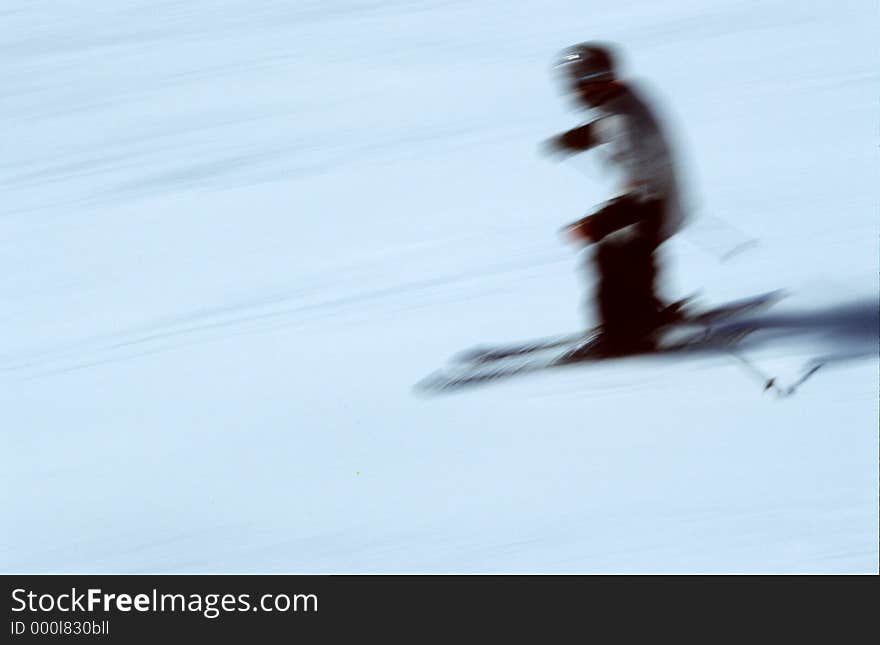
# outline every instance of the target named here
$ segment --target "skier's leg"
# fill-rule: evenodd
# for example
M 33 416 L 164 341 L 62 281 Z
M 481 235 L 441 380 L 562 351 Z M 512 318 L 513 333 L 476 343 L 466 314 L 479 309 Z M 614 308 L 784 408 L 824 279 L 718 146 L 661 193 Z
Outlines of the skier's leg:
M 617 239 L 610 237 L 599 244 L 594 258 L 599 279 L 596 294 L 597 306 L 605 340 L 611 348 L 617 347 L 621 352 L 650 349 L 653 345 L 653 333 L 659 324 L 658 301 L 655 295 L 655 287 L 657 271 L 655 253 L 663 202 L 653 201 L 642 203 L 631 201 L 627 206 L 641 210 L 638 214 L 639 223 L 629 238 Z M 613 207 L 620 208 L 619 202 Z
M 657 294 L 660 255 L 657 250 L 662 241 L 661 236 L 662 225 L 666 215 L 666 200 L 658 199 L 646 203 L 644 209 L 645 217 L 640 225 L 641 239 L 644 245 L 643 250 L 645 262 L 641 279 L 643 286 L 644 297 L 652 302 L 651 307 L 654 313 L 652 324 L 655 328 L 675 320 L 678 315 L 674 306 L 671 307 L 662 301 Z
M 626 316 L 627 286 L 626 251 L 619 245 L 607 241 L 599 243 L 594 255 L 596 271 L 598 278 L 596 289 L 596 304 L 599 319 L 603 334 L 608 338 L 613 338 L 621 335 L 625 326 Z
M 597 299 L 603 330 L 609 341 L 625 350 L 643 345 L 655 327 L 657 313 L 653 290 L 655 274 L 653 252 L 639 241 L 620 245 L 602 244 L 596 255 L 600 274 Z
M 647 338 L 654 332 L 658 324 L 658 300 L 655 294 L 655 286 L 657 270 L 653 246 L 647 240 L 640 240 L 630 247 L 629 261 L 631 265 L 628 308 L 629 318 L 627 329 L 628 333 L 634 338 L 642 339 Z

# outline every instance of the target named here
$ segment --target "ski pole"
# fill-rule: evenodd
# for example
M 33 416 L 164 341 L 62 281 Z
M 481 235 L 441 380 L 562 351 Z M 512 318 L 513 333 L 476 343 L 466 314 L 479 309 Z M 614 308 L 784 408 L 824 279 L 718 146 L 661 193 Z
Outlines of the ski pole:
M 750 360 L 740 353 L 734 350 L 728 350 L 727 354 L 736 359 L 741 366 L 745 368 L 746 372 L 755 377 L 763 383 L 763 391 L 773 390 L 779 396 L 786 396 L 785 390 L 777 385 L 777 381 L 776 377 L 771 376 L 759 368 Z
M 692 226 L 683 231 L 686 238 L 696 246 L 713 257 L 720 262 L 725 262 L 751 248 L 759 246 L 760 241 L 724 219 L 716 215 L 709 215 L 705 214 L 695 216 L 696 221 L 714 221 L 717 228 L 726 228 L 742 240 L 720 254 L 710 249 L 705 245 L 698 242 Z M 589 174 L 575 161 L 576 157 L 570 156 L 565 158 L 569 165 L 575 168 L 582 174 Z

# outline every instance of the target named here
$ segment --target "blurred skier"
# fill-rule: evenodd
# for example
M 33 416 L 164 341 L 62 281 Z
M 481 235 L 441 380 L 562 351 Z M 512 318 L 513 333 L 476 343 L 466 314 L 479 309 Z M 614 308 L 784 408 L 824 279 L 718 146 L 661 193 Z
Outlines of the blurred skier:
M 605 161 L 620 173 L 621 193 L 600 206 L 595 212 L 568 226 L 565 231 L 572 240 L 585 245 L 596 244 L 593 260 L 599 279 L 596 296 L 600 325 L 598 335 L 569 356 L 574 361 L 581 355 L 614 355 L 656 350 L 659 328 L 677 317 L 676 306 L 664 307 L 655 294 L 657 271 L 655 252 L 659 245 L 679 229 L 682 219 L 677 180 L 669 146 L 653 113 L 631 86 L 618 78 L 614 57 L 607 46 L 594 43 L 582 43 L 562 51 L 555 66 L 567 88 L 574 93 L 578 105 L 589 111 L 590 120 L 586 124 L 551 138 L 545 145 L 548 153 L 560 155 L 574 154 L 596 147 L 606 152 Z

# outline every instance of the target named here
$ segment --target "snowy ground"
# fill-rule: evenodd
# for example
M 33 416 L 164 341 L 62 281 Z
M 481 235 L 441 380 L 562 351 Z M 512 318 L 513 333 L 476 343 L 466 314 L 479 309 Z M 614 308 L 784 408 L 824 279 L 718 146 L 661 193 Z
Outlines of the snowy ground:
M 0 11 L 0 117 L 6 125 L 0 171 L 0 405 L 4 443 L 0 570 L 49 572 L 878 572 L 878 205 L 876 8 L 873 2 L 627 2 L 378 2 L 347 0 L 94 0 L 7 0 Z M 785 287 L 792 295 L 764 318 L 764 334 L 748 356 L 786 383 L 816 356 L 845 357 L 818 372 L 792 397 L 777 400 L 731 358 L 639 359 L 561 370 L 443 397 L 419 398 L 411 386 L 465 346 L 573 331 L 582 326 L 583 279 L 573 250 L 560 244 L 555 232 L 608 194 L 588 159 L 558 166 L 535 154 L 538 141 L 576 123 L 547 70 L 558 49 L 592 37 L 621 43 L 628 68 L 648 82 L 674 127 L 700 220 L 670 246 L 669 296 L 701 290 L 709 303 Z M 760 244 L 722 263 L 725 250 L 753 236 Z

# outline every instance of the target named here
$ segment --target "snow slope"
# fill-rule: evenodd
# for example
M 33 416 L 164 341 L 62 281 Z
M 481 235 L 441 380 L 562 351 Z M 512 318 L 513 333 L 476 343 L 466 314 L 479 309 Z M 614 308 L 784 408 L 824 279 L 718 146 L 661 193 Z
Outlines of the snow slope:
M 7 0 L 0 11 L 0 118 L 6 124 L 0 170 L 0 406 L 4 441 L 0 570 L 35 572 L 878 572 L 878 431 L 877 12 L 873 2 L 582 2 L 275 0 L 100 1 Z M 419 398 L 411 385 L 468 345 L 566 332 L 582 327 L 585 283 L 575 254 L 555 233 L 608 194 L 588 158 L 557 166 L 536 154 L 537 142 L 576 123 L 547 70 L 553 54 L 566 45 L 593 37 L 622 44 L 628 69 L 647 82 L 675 130 L 698 214 L 691 231 L 670 243 L 669 296 L 700 290 L 710 303 L 786 287 L 792 295 L 764 318 L 748 357 L 787 384 L 811 358 L 836 357 L 788 398 L 774 398 L 731 357 L 629 360 L 538 375 L 444 397 Z M 760 244 L 721 263 L 725 251 L 754 237 Z

